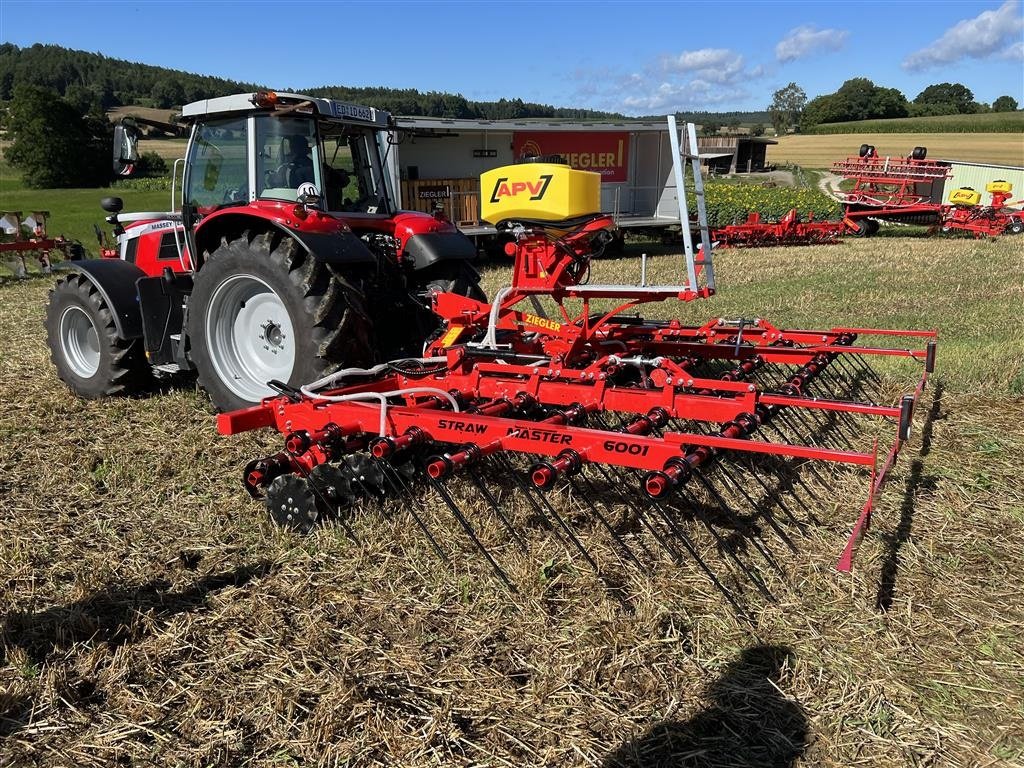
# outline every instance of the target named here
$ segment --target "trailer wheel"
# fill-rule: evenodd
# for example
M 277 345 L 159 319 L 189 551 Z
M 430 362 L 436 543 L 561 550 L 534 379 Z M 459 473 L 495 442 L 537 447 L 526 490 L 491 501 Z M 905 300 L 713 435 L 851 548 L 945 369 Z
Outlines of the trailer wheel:
M 880 228 L 880 224 L 878 220 L 872 219 L 866 219 L 865 223 L 867 227 L 867 236 L 871 236 L 876 235 Z
M 82 274 L 71 274 L 59 280 L 49 294 L 45 323 L 52 361 L 61 380 L 79 397 L 93 399 L 136 391 L 148 381 L 150 369 L 144 358 L 141 339 L 125 340 L 117 335 L 113 314 L 93 283 Z
M 869 224 L 868 225 L 869 220 L 866 219 L 862 219 L 854 222 L 856 228 L 851 230 L 850 233 L 853 237 L 863 238 L 867 237 L 871 234 Z
M 1005 231 L 1010 234 L 1019 234 L 1024 233 L 1024 219 L 1014 217 L 1011 219 Z
M 277 393 L 267 383 L 274 379 L 296 388 L 314 381 L 332 367 L 365 365 L 372 359 L 372 324 L 364 308 L 364 297 L 355 282 L 346 280 L 326 264 L 318 261 L 294 240 L 277 232 L 255 234 L 247 232 L 230 241 L 222 240 L 197 273 L 189 305 L 188 328 L 192 360 L 196 367 L 200 386 L 208 393 L 216 410 L 223 411 L 247 407 Z

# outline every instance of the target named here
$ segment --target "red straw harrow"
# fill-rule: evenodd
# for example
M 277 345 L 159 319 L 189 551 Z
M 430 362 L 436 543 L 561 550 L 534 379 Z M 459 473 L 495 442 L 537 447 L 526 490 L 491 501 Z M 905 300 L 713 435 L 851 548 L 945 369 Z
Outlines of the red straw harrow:
M 366 369 L 343 369 L 299 389 L 276 383 L 280 396 L 219 417 L 218 428 L 224 435 L 270 427 L 284 435 L 284 449 L 245 467 L 243 485 L 253 497 L 265 496 L 269 513 L 283 525 L 306 531 L 322 518 L 337 519 L 349 530 L 346 511 L 356 499 L 414 498 L 422 486 L 432 487 L 499 578 L 512 586 L 499 560 L 502 546 L 526 547 L 521 528 L 533 521 L 550 529 L 566 548 L 602 570 L 580 533 L 581 526 L 605 533 L 624 558 L 638 563 L 653 542 L 676 560 L 697 555 L 686 530 L 695 512 L 708 506 L 759 505 L 767 498 L 786 508 L 772 475 L 810 459 L 859 466 L 870 472 L 870 486 L 837 568 L 849 570 L 855 543 L 869 522 L 874 499 L 909 435 L 914 407 L 935 364 L 936 332 L 837 327 L 826 330 L 784 330 L 763 319 L 715 318 L 699 327 L 625 314 L 639 304 L 704 299 L 714 294 L 714 276 L 708 243 L 697 259 L 687 238 L 684 282 L 676 285 L 588 285 L 590 260 L 610 237 L 611 217 L 578 212 L 596 208 L 587 174 L 552 164 L 524 164 L 484 174 L 483 189 L 495 189 L 485 213 L 515 237 L 507 250 L 515 258 L 512 281 L 487 304 L 445 292 L 434 296 L 434 309 L 444 322 L 420 358 L 392 361 Z M 904 359 L 918 370 L 910 390 L 891 406 L 866 358 Z M 472 486 L 508 535 L 499 543 L 480 535 L 480 509 L 462 509 L 448 485 L 456 480 Z M 545 492 L 561 486 L 583 502 L 584 514 L 559 512 Z M 888 443 L 862 437 L 862 421 L 892 422 Z M 406 508 L 441 558 L 447 554 L 413 502 Z M 866 336 L 892 340 L 915 348 L 859 345 Z M 525 499 L 533 513 L 528 521 L 510 495 Z M 731 552 L 712 522 L 702 518 L 727 554 Z M 842 398 L 852 393 L 868 398 L 862 402 Z M 545 316 L 540 299 L 557 311 Z M 552 199 L 570 203 L 548 207 Z
M 829 244 L 837 243 L 845 228 L 844 222 L 838 221 L 815 221 L 813 212 L 809 214 L 806 221 L 801 221 L 797 209 L 792 209 L 777 222 L 762 222 L 759 212 L 751 212 L 745 222 L 713 230 L 711 237 L 721 247 L 767 247 L 779 245 Z
M 872 145 L 861 145 L 859 155 L 833 163 L 832 172 L 854 182 L 852 190 L 843 193 L 844 221 L 851 232 L 857 235 L 869 235 L 877 231 L 879 219 L 908 223 L 937 224 L 942 215 L 943 206 L 936 202 L 934 184 L 950 177 L 951 171 L 948 165 L 927 160 L 927 150 L 923 147 L 915 147 L 910 157 L 879 157 Z

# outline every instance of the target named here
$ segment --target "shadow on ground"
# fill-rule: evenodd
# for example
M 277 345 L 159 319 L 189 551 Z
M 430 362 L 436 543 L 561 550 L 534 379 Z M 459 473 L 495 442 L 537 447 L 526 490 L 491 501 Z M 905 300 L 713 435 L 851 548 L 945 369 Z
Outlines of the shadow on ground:
M 38 612 L 15 613 L 7 616 L 0 630 L 0 663 L 4 663 L 10 648 L 22 648 L 34 664 L 41 664 L 49 654 L 85 640 L 104 642 L 113 647 L 137 641 L 177 614 L 198 610 L 204 606 L 209 595 L 228 587 L 240 587 L 273 571 L 272 563 L 263 561 L 204 577 L 182 591 L 171 591 L 168 580 L 157 579 L 135 586 L 110 585 L 87 597 L 68 605 L 52 607 Z
M 761 768 L 790 768 L 803 753 L 807 744 L 807 721 L 802 707 L 782 694 L 776 684 L 792 659 L 792 652 L 786 647 L 760 645 L 744 650 L 739 658 L 729 664 L 707 692 L 708 707 L 687 721 L 666 720 L 655 725 L 646 733 L 621 745 L 605 758 L 601 768 L 708 768 L 746 766 Z
M 902 545 L 909 540 L 913 521 L 915 503 L 918 497 L 934 490 L 936 480 L 935 476 L 923 474 L 924 459 L 931 451 L 934 421 L 941 419 L 941 409 L 944 386 L 939 382 L 934 388 L 932 402 L 926 417 L 922 431 L 922 440 L 919 456 L 912 461 L 908 478 L 906 482 L 900 513 L 900 518 L 896 531 L 889 537 L 888 548 L 882 566 L 876 602 L 877 609 L 887 611 L 891 606 L 894 598 L 899 564 L 899 555 Z

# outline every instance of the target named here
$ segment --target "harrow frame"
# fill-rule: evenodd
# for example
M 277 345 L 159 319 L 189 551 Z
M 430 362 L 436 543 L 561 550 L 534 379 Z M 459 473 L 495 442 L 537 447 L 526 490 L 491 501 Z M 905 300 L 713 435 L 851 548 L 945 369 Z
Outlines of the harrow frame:
M 266 496 L 270 513 L 280 522 L 304 529 L 319 516 L 338 516 L 352 486 L 376 474 L 394 489 L 407 489 L 416 476 L 434 488 L 499 578 L 515 588 L 444 484 L 463 475 L 475 483 L 516 544 L 524 544 L 504 510 L 478 474 L 477 465 L 514 454 L 530 456 L 532 464 L 519 486 L 539 495 L 563 481 L 573 487 L 590 467 L 605 475 L 639 471 L 639 495 L 632 500 L 646 498 L 672 533 L 685 535 L 659 504 L 693 480 L 717 497 L 704 472 L 726 455 L 838 463 L 871 469 L 870 487 L 836 567 L 850 571 L 857 541 L 868 526 L 875 501 L 910 433 L 914 409 L 935 366 L 937 331 L 844 327 L 822 330 L 782 329 L 762 318 L 714 318 L 699 326 L 624 314 L 641 303 L 706 299 L 715 293 L 709 232 L 702 217 L 702 247 L 696 253 L 687 243 L 679 285 L 647 285 L 645 262 L 637 285 L 588 285 L 590 259 L 604 247 L 612 218 L 597 214 L 562 222 L 517 221 L 506 225 L 513 238 L 506 251 L 515 258 L 512 281 L 488 303 L 439 292 L 432 305 L 442 324 L 420 358 L 387 362 L 368 369 L 344 369 L 298 389 L 273 381 L 280 394 L 252 407 L 218 416 L 218 430 L 224 435 L 271 427 L 285 436 L 285 450 L 248 463 L 242 483 L 252 497 Z M 893 405 L 846 400 L 826 391 L 830 381 L 856 382 L 873 375 L 866 358 L 900 358 L 921 366 L 920 375 Z M 843 446 L 808 438 L 829 418 L 886 420 L 893 423 L 892 438 L 855 447 L 845 434 Z M 549 502 L 530 501 L 560 539 L 598 567 L 569 525 Z M 591 503 L 592 513 L 630 559 L 636 559 L 617 528 Z M 439 555 L 445 556 L 425 522 L 413 511 L 413 518 Z M 663 544 L 661 533 L 637 511 L 638 521 Z M 540 297 L 555 303 L 556 318 L 546 316 Z M 864 337 L 888 341 L 888 345 L 857 346 Z M 610 301 L 610 307 L 593 311 L 597 300 Z M 764 439 L 767 433 L 783 436 L 782 443 Z M 786 439 L 782 425 L 802 440 Z M 334 469 L 348 461 L 349 475 Z

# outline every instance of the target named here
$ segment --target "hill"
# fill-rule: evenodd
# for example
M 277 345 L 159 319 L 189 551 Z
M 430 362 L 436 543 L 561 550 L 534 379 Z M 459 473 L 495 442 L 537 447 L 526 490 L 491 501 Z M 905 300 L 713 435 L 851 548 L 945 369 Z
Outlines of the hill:
M 526 102 L 518 98 L 503 98 L 496 101 L 472 101 L 457 93 L 376 87 L 355 87 L 343 85 L 324 85 L 311 88 L 299 85 L 242 82 L 107 57 L 98 53 L 67 49 L 60 46 L 38 44 L 24 48 L 5 42 L 0 45 L 0 101 L 10 100 L 17 85 L 28 84 L 51 88 L 82 111 L 109 112 L 129 106 L 136 115 L 143 109 L 172 110 L 192 101 L 268 87 L 369 104 L 396 114 L 456 118 L 503 119 L 538 118 L 593 119 L 626 119 L 621 113 Z M 770 123 L 767 112 L 692 112 L 678 115 L 680 119 L 701 123 L 756 125 Z

